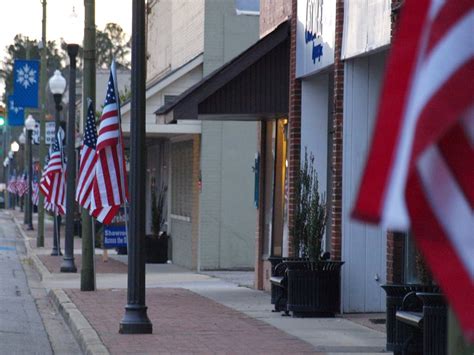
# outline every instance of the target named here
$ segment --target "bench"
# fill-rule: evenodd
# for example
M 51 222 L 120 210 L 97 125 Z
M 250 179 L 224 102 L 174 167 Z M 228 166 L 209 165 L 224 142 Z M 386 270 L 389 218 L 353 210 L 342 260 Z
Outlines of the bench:
M 287 283 L 287 266 L 284 260 L 273 268 L 272 272 L 272 276 L 270 277 L 272 304 L 274 304 L 274 308 L 273 312 L 279 312 L 284 311 L 287 316 L 288 312 L 286 308 L 287 300 L 287 291 L 286 287 Z
M 446 307 L 443 296 L 439 293 L 413 292 L 407 294 L 403 300 L 401 309 L 396 312 L 396 336 L 398 340 L 402 342 L 401 354 L 421 353 L 425 355 L 442 355 L 447 353 L 447 324 Z M 401 353 L 396 350 L 395 354 Z
M 423 322 L 422 303 L 420 299 L 416 296 L 416 292 L 412 291 L 407 294 L 404 298 L 400 310 L 396 311 L 396 336 L 402 345 L 401 350 L 401 354 L 422 353 L 423 339 Z M 395 354 L 400 354 L 400 352 L 395 351 Z

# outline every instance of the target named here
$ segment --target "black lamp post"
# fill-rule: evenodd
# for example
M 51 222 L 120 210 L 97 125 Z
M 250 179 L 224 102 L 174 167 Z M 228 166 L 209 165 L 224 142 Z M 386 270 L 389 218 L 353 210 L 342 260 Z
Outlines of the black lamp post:
M 26 141 L 28 154 L 28 195 L 27 202 L 25 206 L 27 218 L 27 226 L 28 224 L 27 230 L 33 230 L 32 211 L 33 213 L 32 198 L 32 176 L 33 172 L 32 161 L 32 134 L 35 127 L 36 122 L 32 115 L 29 115 L 25 122 L 25 126 L 27 133 Z
M 129 334 L 147 334 L 152 333 L 152 324 L 147 315 L 147 307 L 145 303 L 145 265 L 144 250 L 145 216 L 141 208 L 145 202 L 146 157 L 145 132 L 145 92 L 146 70 L 145 35 L 145 0 L 133 0 L 132 19 L 132 61 L 131 86 L 132 90 L 131 107 L 132 116 L 131 123 L 131 153 L 130 188 L 130 223 L 128 243 L 128 274 L 127 303 L 125 307 L 125 313 L 119 328 L 120 333 Z
M 18 141 L 20 145 L 20 151 L 22 152 L 23 160 L 23 171 L 25 170 L 28 163 L 27 162 L 27 150 L 25 150 L 26 141 L 26 137 L 25 132 L 26 134 L 26 128 L 24 127 L 23 131 L 18 138 Z M 24 224 L 27 225 L 28 223 L 28 215 L 26 205 L 27 201 L 27 196 L 25 196 L 23 205 L 21 205 L 21 209 L 24 213 Z
M 57 133 L 60 126 L 60 113 L 62 110 L 62 106 L 61 104 L 63 95 L 66 88 L 66 81 L 59 70 L 55 70 L 54 75 L 50 78 L 48 83 L 50 90 L 53 95 L 56 110 L 55 115 L 55 138 L 57 135 Z M 51 254 L 53 256 L 58 256 L 62 255 L 61 251 L 60 242 L 60 231 L 61 217 L 58 213 L 54 218 L 54 233 L 53 248 Z
M 75 128 L 76 76 L 76 59 L 79 48 L 79 39 L 77 36 L 84 33 L 77 27 L 78 19 L 74 9 L 71 17 L 70 30 L 71 30 L 70 37 L 67 41 L 67 52 L 70 60 L 69 79 L 69 107 L 67 127 L 66 149 L 67 165 L 66 204 L 66 217 L 65 240 L 65 253 L 60 270 L 62 272 L 78 272 L 74 262 L 74 227 L 75 205 L 75 191 L 76 169 L 75 144 Z
M 11 149 L 9 153 L 11 172 L 16 175 L 16 169 L 15 165 L 14 154 L 18 152 L 19 150 L 19 144 L 15 141 L 13 141 L 10 146 Z M 12 194 L 10 194 L 11 198 L 11 203 L 10 208 L 15 209 L 16 207 L 16 195 Z

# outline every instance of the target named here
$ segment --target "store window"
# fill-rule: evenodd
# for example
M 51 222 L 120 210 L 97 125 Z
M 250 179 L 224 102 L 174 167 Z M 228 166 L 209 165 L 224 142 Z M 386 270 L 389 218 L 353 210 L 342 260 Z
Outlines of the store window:
M 404 277 L 405 283 L 418 283 L 419 281 L 417 273 L 416 260 L 416 256 L 417 252 L 413 237 L 410 233 L 405 235 L 405 253 L 404 258 L 405 262 L 404 269 Z
M 171 148 L 172 152 L 172 171 L 171 178 L 172 182 L 171 193 L 171 211 L 172 217 L 183 217 L 189 219 L 191 216 L 193 196 L 192 198 L 192 192 L 193 146 L 193 142 L 189 140 L 187 141 L 173 143 Z

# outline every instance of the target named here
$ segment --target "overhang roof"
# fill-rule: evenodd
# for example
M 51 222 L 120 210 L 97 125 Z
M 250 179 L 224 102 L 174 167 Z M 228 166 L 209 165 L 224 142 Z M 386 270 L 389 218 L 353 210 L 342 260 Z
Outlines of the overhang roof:
M 275 117 L 288 114 L 289 60 L 289 37 L 290 23 L 286 21 L 280 25 L 273 31 L 235 58 L 204 78 L 177 97 L 174 101 L 159 108 L 154 114 L 159 115 L 164 115 L 167 123 L 188 119 L 198 119 L 198 115 L 202 115 L 201 119 L 213 119 L 217 114 L 221 120 L 223 115 L 232 120 L 239 120 L 246 116 Z

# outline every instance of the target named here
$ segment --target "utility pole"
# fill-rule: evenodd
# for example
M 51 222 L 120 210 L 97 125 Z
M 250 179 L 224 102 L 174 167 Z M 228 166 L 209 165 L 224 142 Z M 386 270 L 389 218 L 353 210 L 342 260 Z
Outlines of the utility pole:
M 87 98 L 91 98 L 95 113 L 96 83 L 95 44 L 96 40 L 95 19 L 95 0 L 84 0 L 85 13 L 84 34 L 84 46 L 83 55 L 84 59 L 83 78 L 83 124 L 84 130 L 86 125 L 88 109 Z M 95 291 L 94 251 L 93 224 L 93 220 L 86 209 L 82 209 L 82 258 L 81 281 L 81 291 Z
M 42 0 L 42 8 L 43 12 L 42 23 L 42 38 L 40 78 L 40 98 L 41 112 L 40 123 L 39 146 L 39 161 L 40 171 L 43 171 L 46 152 L 45 131 L 46 109 L 46 91 L 47 59 L 46 57 L 47 51 L 46 32 L 47 0 Z M 44 208 L 44 196 L 40 192 L 39 196 L 38 209 L 38 224 L 37 247 L 44 247 L 44 217 L 45 213 Z

